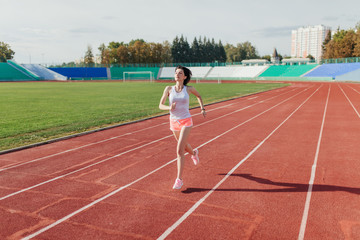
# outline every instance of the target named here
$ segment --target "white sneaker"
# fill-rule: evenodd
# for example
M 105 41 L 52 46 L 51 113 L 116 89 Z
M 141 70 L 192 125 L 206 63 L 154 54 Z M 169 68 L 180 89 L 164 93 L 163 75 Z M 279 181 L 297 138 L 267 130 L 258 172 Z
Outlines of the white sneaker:
M 199 162 L 199 155 L 198 157 L 199 151 L 196 149 L 194 149 L 194 155 L 191 156 L 192 161 L 193 159 L 194 165 L 197 165 Z
M 177 178 L 175 181 L 174 186 L 173 184 L 173 189 L 181 189 L 181 188 L 183 185 L 183 181 L 181 179 Z

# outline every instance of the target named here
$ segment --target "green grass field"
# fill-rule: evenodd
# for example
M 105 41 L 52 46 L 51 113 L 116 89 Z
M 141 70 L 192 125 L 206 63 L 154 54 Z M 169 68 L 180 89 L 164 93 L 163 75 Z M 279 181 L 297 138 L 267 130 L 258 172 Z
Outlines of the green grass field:
M 164 87 L 170 83 L 153 83 L 91 82 L 23 82 L 19 83 L 0 83 L 0 107 L 1 111 L 0 118 L 0 151 L 52 139 L 102 127 L 131 121 L 160 114 L 165 112 L 157 109 Z M 268 83 L 259 84 L 251 83 L 209 84 L 203 83 L 199 84 L 191 83 L 202 95 L 205 104 L 235 97 L 285 86 L 284 84 Z M 197 106 L 196 98 L 192 96 L 190 106 Z

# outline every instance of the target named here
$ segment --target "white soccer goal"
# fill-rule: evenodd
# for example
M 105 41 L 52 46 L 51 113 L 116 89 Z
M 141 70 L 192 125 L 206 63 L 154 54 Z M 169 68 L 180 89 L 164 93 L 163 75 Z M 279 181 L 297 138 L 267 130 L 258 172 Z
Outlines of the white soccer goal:
M 148 81 L 153 82 L 154 80 L 154 73 L 150 71 L 140 71 L 136 72 L 123 72 L 123 81 L 135 81 L 133 80 Z
M 209 83 L 210 82 L 215 82 L 215 81 L 219 84 L 223 83 L 222 82 L 221 77 L 220 75 L 215 75 L 215 77 L 210 78 L 212 79 L 201 78 L 197 78 L 196 81 L 197 84 L 202 83 L 202 81 Z

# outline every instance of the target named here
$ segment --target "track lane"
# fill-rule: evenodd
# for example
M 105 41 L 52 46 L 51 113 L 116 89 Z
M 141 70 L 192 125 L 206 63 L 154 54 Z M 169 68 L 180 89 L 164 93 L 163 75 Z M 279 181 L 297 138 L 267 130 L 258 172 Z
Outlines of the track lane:
M 206 202 L 181 225 L 168 237 L 172 239 L 182 239 L 196 232 L 207 239 L 219 239 L 225 235 L 227 239 L 271 239 L 275 237 L 279 239 L 292 239 L 297 237 L 305 196 L 307 179 L 297 173 L 300 167 L 302 173 L 307 172 L 308 168 L 304 163 L 307 157 L 313 157 L 314 151 L 309 151 L 308 144 L 315 143 L 312 138 L 317 135 L 320 117 L 312 125 L 310 130 L 304 131 L 308 126 L 307 122 L 303 121 L 301 130 L 297 129 L 301 118 L 311 116 L 313 120 L 318 114 L 318 108 L 309 112 L 307 108 L 318 101 L 322 101 L 321 93 L 313 97 L 292 116 L 271 136 L 264 143 L 257 151 L 244 162 L 240 168 L 235 170 L 233 174 L 218 171 L 218 175 L 229 176 L 228 180 L 216 189 Z M 200 188 L 196 187 L 185 190 L 187 194 L 193 194 L 199 192 L 207 192 L 211 188 Z M 232 153 L 229 157 L 236 159 L 242 159 L 240 153 Z M 221 206 L 227 210 L 218 211 Z M 208 228 L 209 225 L 216 226 L 215 228 Z M 298 152 L 304 152 L 301 156 Z M 298 217 L 295 212 L 299 213 Z
M 359 202 L 360 190 L 359 186 L 360 176 L 359 178 L 360 165 L 359 161 L 360 151 L 358 144 L 360 137 L 360 119 L 358 114 L 359 108 L 360 94 L 350 89 L 348 84 L 337 84 L 333 88 L 329 103 L 327 119 L 324 129 L 323 140 L 319 155 L 317 176 L 315 182 L 314 191 L 310 207 L 308 223 L 304 239 L 358 239 L 360 235 L 360 211 Z

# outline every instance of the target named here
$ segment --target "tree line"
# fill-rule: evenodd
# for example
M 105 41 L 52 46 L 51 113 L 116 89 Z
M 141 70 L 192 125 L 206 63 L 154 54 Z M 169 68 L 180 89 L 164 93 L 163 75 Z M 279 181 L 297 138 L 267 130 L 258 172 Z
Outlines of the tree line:
M 354 29 L 345 30 L 337 29 L 336 33 L 332 36 L 330 31 L 327 35 L 324 41 L 322 46 L 323 52 L 323 59 L 349 58 L 352 57 L 360 57 L 360 21 Z
M 107 47 L 102 43 L 98 49 L 100 52 L 100 60 L 101 64 L 108 65 L 124 64 L 143 63 L 166 63 L 171 61 L 171 47 L 168 42 L 160 43 L 148 43 L 141 39 L 137 39 L 129 42 L 130 43 L 118 42 L 110 42 Z M 85 57 L 89 55 L 89 49 Z
M 234 45 L 230 44 L 223 45 L 221 41 L 215 42 L 214 37 L 212 39 L 205 37 L 194 38 L 191 45 L 183 35 L 179 37 L 177 35 L 172 42 L 165 41 L 162 43 L 147 42 L 142 39 L 138 39 L 132 40 L 128 43 L 111 41 L 107 46 L 103 43 L 98 48 L 100 54 L 95 57 L 92 47 L 88 45 L 84 56 L 80 64 L 73 62 L 52 66 L 57 67 L 78 66 L 89 67 L 95 66 L 95 62 L 106 66 L 130 64 L 138 64 L 189 63 L 226 62 L 233 63 L 248 59 L 260 58 L 255 47 L 248 41 Z M 7 44 L 0 42 L 0 61 L 5 61 L 8 59 L 12 59 L 15 53 L 10 48 Z M 266 55 L 261 57 L 270 60 L 270 55 Z
M 253 59 L 259 59 L 260 57 L 258 54 L 256 48 L 249 42 L 247 41 L 243 43 L 239 43 L 235 46 L 228 43 L 225 47 L 227 55 L 227 62 L 241 62 L 242 60 Z M 263 58 L 267 58 L 265 55 Z
M 201 38 L 200 36 L 199 40 L 195 37 L 191 45 L 188 43 L 187 39 L 182 36 L 180 37 L 176 36 L 171 45 L 168 41 L 160 43 L 147 42 L 142 39 L 133 40 L 128 43 L 120 42 L 110 42 L 107 47 L 102 43 L 98 49 L 100 53 L 100 62 L 105 65 L 128 64 L 154 63 L 158 64 L 165 63 L 189 63 L 212 62 L 216 61 L 221 62 L 225 62 L 227 59 L 225 49 L 221 42 L 216 43 L 214 39 L 211 40 L 205 37 Z M 91 59 L 92 52 L 88 49 L 85 55 L 85 59 Z
M 171 53 L 172 61 L 178 63 L 189 63 L 212 62 L 216 61 L 221 62 L 226 62 L 226 54 L 225 49 L 220 40 L 217 44 L 213 38 L 210 42 L 210 39 L 205 37 L 202 39 L 200 36 L 199 40 L 195 37 L 191 45 L 188 43 L 187 39 L 182 36 L 179 38 L 177 35 L 171 46 Z

